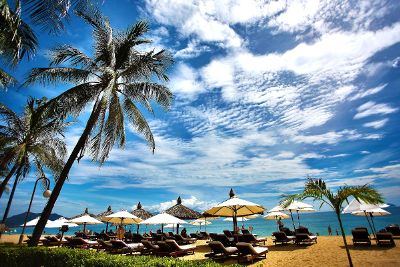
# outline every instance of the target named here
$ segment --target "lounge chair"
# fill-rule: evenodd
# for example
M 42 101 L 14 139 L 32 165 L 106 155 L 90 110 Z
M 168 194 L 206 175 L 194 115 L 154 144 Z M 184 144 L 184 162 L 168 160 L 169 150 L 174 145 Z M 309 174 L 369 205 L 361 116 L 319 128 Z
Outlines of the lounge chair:
M 314 236 L 314 234 L 310 232 L 309 231 L 307 227 L 301 226 L 295 230 L 295 233 L 303 233 L 307 234 L 311 236 Z
M 156 255 L 159 256 L 169 256 L 176 257 L 180 255 L 186 254 L 186 252 L 182 251 L 178 251 L 176 250 L 168 244 L 167 243 L 166 241 L 158 241 L 156 245 L 160 248 L 156 251 Z
M 273 241 L 274 244 L 280 243 L 282 244 L 286 244 L 294 241 L 296 238 L 292 236 L 290 237 L 289 237 L 283 232 L 273 232 L 273 234 L 272 235 L 276 238 Z
M 253 263 L 255 258 L 256 259 L 261 258 L 266 258 L 266 254 L 268 253 L 268 248 L 264 247 L 253 247 L 251 244 L 247 243 L 240 242 L 236 244 L 236 246 L 239 252 L 239 255 L 238 262 L 242 259 L 245 261 L 251 261 L 251 263 Z
M 211 240 L 214 241 L 218 241 L 218 234 L 216 233 L 210 233 L 209 235 Z
M 55 236 L 47 236 L 46 235 L 45 240 L 42 241 L 44 246 L 59 246 L 68 243 L 68 241 L 64 238 L 61 240 Z
M 241 229 L 242 234 L 251 234 L 249 230 L 247 229 Z
M 178 243 L 174 240 L 166 240 L 165 242 L 175 251 L 179 253 L 186 254 L 194 254 L 195 248 L 196 250 L 196 245 L 178 245 Z
M 228 230 L 223 230 L 223 233 L 229 238 L 234 238 L 234 236 L 232 232 Z
M 82 232 L 76 232 L 75 235 L 75 237 L 79 237 L 83 239 L 89 240 L 91 238 L 89 236 Z
M 198 240 L 195 238 L 186 238 L 179 234 L 176 234 L 174 237 L 178 244 L 187 244 L 194 243 Z
M 147 255 L 152 254 L 157 254 L 155 253 L 159 250 L 159 246 L 151 243 L 149 240 L 144 239 L 144 240 L 141 241 L 144 246 L 144 248 L 141 252 L 141 254 Z
M 295 236 L 295 232 L 292 231 L 288 228 L 284 227 L 280 230 L 283 232 L 289 237 L 289 236 L 293 236 L 293 237 Z
M 295 238 L 295 244 L 299 245 L 304 244 L 310 244 L 317 243 L 317 236 L 311 236 L 307 234 L 303 233 L 296 233 Z
M 73 237 L 75 238 L 70 238 L 66 244 L 68 246 L 72 248 L 96 248 L 100 245 L 99 244 L 97 241 L 87 240 L 80 237 Z
M 203 239 L 209 240 L 211 238 L 209 233 L 207 232 L 200 232 L 201 236 L 202 234 Z
M 109 252 L 113 252 L 114 250 L 113 246 L 110 242 L 99 239 L 97 241 L 99 245 L 97 248 L 97 251 L 104 250 L 102 251 Z
M 129 253 L 131 254 L 135 252 L 140 252 L 143 248 L 144 247 L 142 243 L 132 243 L 128 244 L 121 240 L 111 240 L 110 242 L 112 245 L 114 249 L 114 251 L 124 253 Z
M 228 238 L 225 234 L 219 234 L 215 237 L 217 238 L 213 241 L 220 241 L 225 247 L 234 246 L 236 242 L 235 241 L 233 237 L 232 238 Z
M 256 238 L 254 235 L 250 234 L 244 234 L 239 236 L 238 235 L 239 242 L 252 243 L 250 244 L 257 245 L 259 243 L 263 243 L 265 245 L 266 240 L 267 242 L 267 238 Z
M 396 246 L 395 242 L 394 241 L 392 233 L 388 232 L 384 233 L 377 232 L 379 233 L 376 233 L 376 239 L 377 245 L 381 246 L 382 245 Z
M 238 249 L 235 247 L 225 247 L 221 242 L 217 241 L 212 241 L 208 243 L 208 244 L 212 251 L 211 253 L 204 255 L 213 259 L 225 259 L 229 257 L 236 256 L 238 256 Z
M 400 238 L 400 229 L 399 225 L 390 225 L 385 228 L 387 232 L 388 232 L 392 233 L 393 237 L 394 238 L 396 238 L 394 239 Z
M 197 233 L 190 233 L 190 236 L 191 238 L 202 239 L 203 237 L 201 234 Z
M 371 245 L 371 242 L 369 234 L 367 230 L 363 229 L 353 229 L 352 231 L 353 241 L 353 245 L 365 244 L 366 245 Z

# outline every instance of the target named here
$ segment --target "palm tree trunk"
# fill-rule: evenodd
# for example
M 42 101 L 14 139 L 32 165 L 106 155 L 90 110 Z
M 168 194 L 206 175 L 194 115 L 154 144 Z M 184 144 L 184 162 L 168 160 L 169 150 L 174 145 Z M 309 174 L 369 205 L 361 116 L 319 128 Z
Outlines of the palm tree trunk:
M 350 253 L 346 239 L 346 238 L 343 226 L 340 215 L 340 211 L 335 211 L 338 219 L 341 230 L 342 235 L 346 251 L 350 267 L 353 267 L 353 265 Z
M 78 156 L 80 152 L 84 147 L 86 142 L 89 137 L 91 132 L 95 125 L 97 120 L 100 113 L 101 107 L 96 103 L 90 116 L 88 120 L 85 128 L 82 134 L 73 150 L 70 155 L 53 189 L 50 197 L 44 209 L 38 222 L 35 227 L 31 238 L 28 244 L 30 246 L 37 246 L 41 235 L 43 231 L 54 206 L 60 193 L 65 181 L 67 178 L 70 170 Z
M 6 209 L 3 216 L 2 223 L 2 224 L 6 224 L 5 223 L 7 219 L 8 215 L 12 202 L 15 191 L 18 183 L 19 177 L 20 176 L 16 176 L 15 179 L 12 190 L 10 194 Z
M 0 191 L 0 199 L 2 196 L 3 192 L 4 192 L 7 185 L 9 181 L 15 172 L 18 166 L 18 165 L 16 162 L 13 167 L 8 174 L 1 184 Z

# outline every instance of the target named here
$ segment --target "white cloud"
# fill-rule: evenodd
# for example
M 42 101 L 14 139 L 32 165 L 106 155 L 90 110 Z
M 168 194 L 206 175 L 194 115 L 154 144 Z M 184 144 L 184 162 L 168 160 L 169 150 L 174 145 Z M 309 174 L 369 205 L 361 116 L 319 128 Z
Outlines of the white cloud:
M 386 123 L 390 120 L 386 118 L 385 119 L 376 121 L 374 121 L 363 124 L 364 127 L 371 127 L 375 129 L 379 129 L 386 125 Z
M 208 46 L 204 45 L 200 45 L 198 42 L 191 40 L 188 44 L 186 48 L 180 50 L 175 53 L 175 58 L 181 58 L 185 59 L 194 58 L 198 56 L 202 53 L 206 51 L 210 51 L 210 49 Z
M 361 134 L 354 130 L 342 130 L 344 131 L 336 132 L 333 131 L 322 134 L 314 135 L 295 135 L 291 137 L 291 141 L 298 143 L 312 144 L 316 145 L 323 144 L 335 144 L 347 140 L 354 140 L 365 139 L 369 140 L 374 139 L 380 139 L 382 135 L 376 134 Z
M 398 110 L 397 108 L 393 108 L 387 104 L 377 104 L 372 101 L 370 101 L 365 103 L 357 108 L 357 113 L 354 117 L 354 119 L 359 119 L 367 117 L 373 115 L 383 115 L 393 113 L 397 111 Z
M 202 83 L 199 79 L 199 75 L 197 71 L 188 65 L 181 62 L 176 68 L 170 79 L 169 86 L 173 93 L 181 97 L 185 98 L 194 99 L 197 95 L 206 91 L 206 89 Z
M 385 88 L 387 84 L 385 84 L 372 88 L 368 89 L 364 91 L 359 91 L 350 98 L 351 101 L 366 97 L 377 93 L 381 91 Z

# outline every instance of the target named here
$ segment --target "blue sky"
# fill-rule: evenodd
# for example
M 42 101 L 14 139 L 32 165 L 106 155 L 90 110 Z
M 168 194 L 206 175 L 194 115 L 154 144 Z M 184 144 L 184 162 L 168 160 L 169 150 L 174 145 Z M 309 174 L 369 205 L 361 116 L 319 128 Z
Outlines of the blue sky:
M 129 128 L 126 149 L 115 148 L 106 164 L 100 168 L 88 158 L 75 165 L 56 205 L 55 212 L 68 216 L 81 213 L 87 206 L 92 213 L 102 212 L 109 204 L 116 210 L 124 208 L 129 210 L 140 200 L 146 209 L 157 211 L 169 208 L 180 195 L 184 204 L 199 210 L 226 199 L 230 188 L 234 188 L 239 196 L 271 208 L 277 204 L 282 194 L 298 192 L 302 187 L 308 175 L 324 178 L 330 186 L 372 184 L 384 194 L 387 202 L 400 204 L 399 102 L 400 98 L 400 5 L 393 1 L 254 1 L 224 1 L 190 0 L 126 1 L 105 1 L 100 7 L 116 29 L 123 29 L 141 19 L 147 20 L 152 28 L 148 35 L 155 43 L 142 49 L 169 49 L 176 61 L 169 74 L 170 78 L 168 85 L 175 95 L 173 107 L 167 114 L 157 109 L 155 116 L 146 114 L 156 139 L 156 149 L 154 156 L 143 141 Z M 73 15 L 65 33 L 55 37 L 40 31 L 40 48 L 34 60 L 22 62 L 13 73 L 21 81 L 30 68 L 48 66 L 46 53 L 57 44 L 70 44 L 91 55 L 91 28 Z M 69 86 L 34 86 L 17 90 L 12 89 L 0 93 L 0 101 L 19 111 L 29 95 L 55 97 Z M 34 178 L 28 177 L 17 190 L 11 215 L 26 211 Z M 81 132 L 88 115 L 87 110 L 79 118 L 77 123 L 68 128 L 66 136 L 67 147 L 72 148 Z M 38 194 L 32 208 L 36 212 L 40 212 L 45 202 Z M 3 198 L 0 202 L 3 208 L 6 202 Z

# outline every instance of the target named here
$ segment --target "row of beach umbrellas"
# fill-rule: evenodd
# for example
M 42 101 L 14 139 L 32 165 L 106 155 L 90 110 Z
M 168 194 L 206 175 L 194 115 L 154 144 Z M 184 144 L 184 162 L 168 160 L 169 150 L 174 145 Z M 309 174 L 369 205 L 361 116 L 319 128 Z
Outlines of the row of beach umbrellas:
M 200 226 L 210 224 L 209 220 L 219 217 L 227 217 L 224 221 L 232 221 L 234 232 L 238 229 L 238 222 L 243 222 L 264 212 L 265 208 L 262 206 L 252 202 L 238 198 L 231 188 L 229 195 L 229 199 L 218 204 L 201 214 L 183 205 L 180 196 L 177 200 L 176 204 L 164 212 L 154 216 L 143 209 L 141 203 L 139 202 L 136 209 L 131 213 L 127 211 L 112 212 L 111 207 L 97 216 L 88 212 L 87 208 L 83 214 L 75 216 L 69 220 L 63 218 L 53 221 L 48 221 L 46 227 L 60 227 L 64 225 L 72 226 L 83 225 L 85 231 L 86 225 L 107 223 L 106 232 L 109 223 L 117 225 L 137 224 L 137 232 L 139 229 L 139 225 L 146 224 L 161 225 L 161 231 L 168 225 L 176 226 L 178 233 L 179 225 L 184 224 L 188 224 L 187 220 L 195 219 L 191 224 Z M 374 234 L 376 230 L 373 223 L 373 216 L 379 216 L 391 214 L 381 208 L 387 207 L 387 205 L 373 205 L 367 204 L 353 199 L 343 211 L 343 213 L 351 213 L 354 215 L 365 215 Z M 292 213 L 297 212 L 298 225 L 300 226 L 300 219 L 299 212 L 306 212 L 315 211 L 312 205 L 294 200 L 286 209 L 280 206 L 273 207 L 264 217 L 265 219 L 274 220 L 289 218 L 285 211 L 290 213 L 294 229 L 296 228 Z M 26 225 L 31 226 L 36 225 L 37 221 L 33 220 Z

